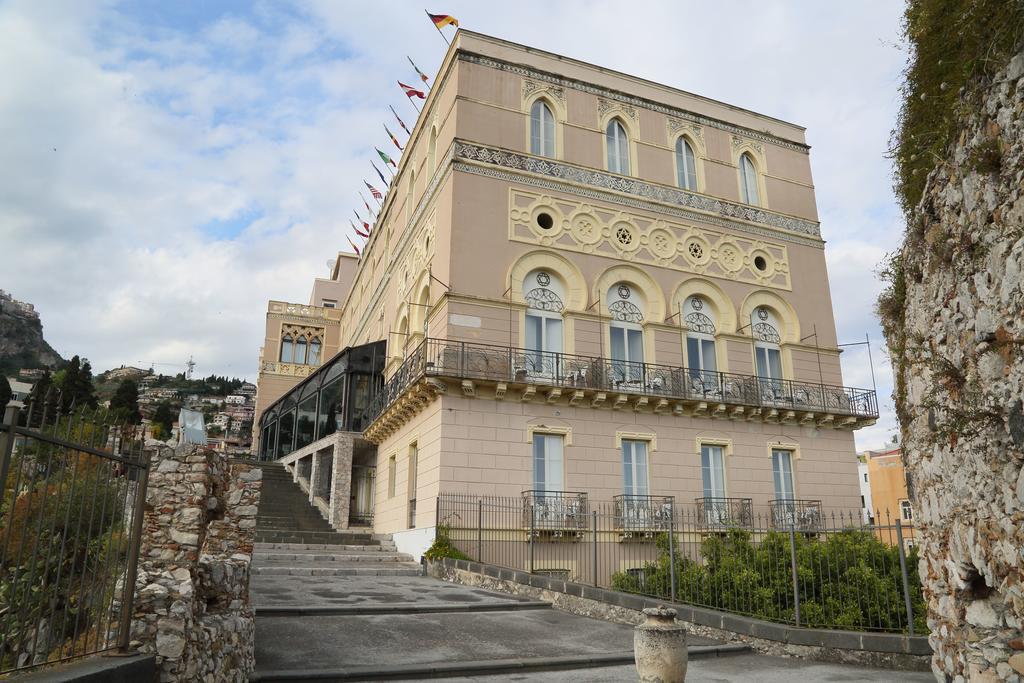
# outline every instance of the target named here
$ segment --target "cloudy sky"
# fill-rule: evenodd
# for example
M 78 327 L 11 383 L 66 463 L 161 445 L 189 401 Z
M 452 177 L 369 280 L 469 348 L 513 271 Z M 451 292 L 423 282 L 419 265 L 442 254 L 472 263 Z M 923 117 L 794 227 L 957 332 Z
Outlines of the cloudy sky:
M 357 188 L 367 174 L 371 145 L 389 145 L 382 127 L 390 103 L 409 121 L 416 115 L 394 84 L 396 79 L 415 80 L 405 56 L 432 75 L 446 47 L 417 4 L 390 2 L 65 2 L 6 0 L 0 8 L 0 287 L 38 306 L 48 340 L 63 355 L 82 354 L 100 370 L 125 364 L 168 363 L 156 369 L 175 373 L 191 354 L 199 372 L 254 377 L 268 298 L 306 302 L 313 277 L 327 274 L 326 259 L 343 247 Z M 891 399 L 891 373 L 872 305 L 881 286 L 875 274 L 880 259 L 897 245 L 903 228 L 890 186 L 890 163 L 885 157 L 905 55 L 899 43 L 900 3 L 887 0 L 860 3 L 632 1 L 626 16 L 621 2 L 528 0 L 506 3 L 449 0 L 429 10 L 456 15 L 463 26 L 654 80 L 807 126 L 840 341 L 855 342 L 870 333 L 883 415 L 877 426 L 858 432 L 858 447 L 880 447 L 895 430 Z M 865 347 L 843 354 L 846 385 L 872 386 Z

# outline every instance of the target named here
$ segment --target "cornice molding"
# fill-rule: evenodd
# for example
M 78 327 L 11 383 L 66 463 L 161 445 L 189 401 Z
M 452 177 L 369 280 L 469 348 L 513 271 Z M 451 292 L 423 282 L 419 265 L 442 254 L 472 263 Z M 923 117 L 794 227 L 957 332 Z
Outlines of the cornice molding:
M 538 70 L 519 64 L 515 64 L 460 49 L 458 56 L 459 60 L 504 71 L 565 88 L 570 88 L 620 103 L 646 109 L 702 125 L 707 125 L 752 139 L 805 153 L 810 149 L 809 145 L 788 140 L 762 131 L 758 131 L 710 117 L 665 105 L 648 99 L 630 95 L 582 81 Z
M 456 140 L 453 146 L 455 169 L 517 182 L 594 199 L 627 205 L 642 209 L 666 212 L 686 220 L 696 220 L 767 237 L 786 239 L 820 247 L 822 243 L 818 223 L 675 188 L 574 165 L 564 162 Z

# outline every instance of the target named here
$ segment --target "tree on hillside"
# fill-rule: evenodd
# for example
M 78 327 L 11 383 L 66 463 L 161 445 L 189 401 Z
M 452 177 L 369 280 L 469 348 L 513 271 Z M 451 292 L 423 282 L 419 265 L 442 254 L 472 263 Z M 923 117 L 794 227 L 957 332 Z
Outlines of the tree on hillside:
M 47 423 L 51 423 L 55 414 L 59 408 L 54 380 L 49 371 L 45 371 L 33 387 L 28 398 L 28 404 L 30 408 L 31 427 L 38 427 L 43 423 L 44 415 Z
M 7 379 L 4 375 L 0 374 L 0 413 L 2 413 L 7 404 L 11 399 L 13 394 L 9 383 Z M 2 418 L 1 414 L 0 418 Z
M 118 418 L 127 420 L 130 424 L 138 424 L 141 419 L 141 415 L 138 405 L 138 387 L 137 383 L 131 380 L 124 380 L 119 385 L 115 393 L 110 402 L 110 409 Z
M 61 392 L 61 409 L 67 411 L 73 406 L 78 408 L 85 407 L 95 407 L 97 403 L 92 378 L 91 365 L 88 360 L 75 355 L 66 367 L 54 374 L 54 383 Z
M 161 436 L 155 438 L 167 439 L 171 435 L 174 419 L 170 403 L 166 401 L 161 401 L 157 406 L 151 421 L 155 427 L 159 427 Z

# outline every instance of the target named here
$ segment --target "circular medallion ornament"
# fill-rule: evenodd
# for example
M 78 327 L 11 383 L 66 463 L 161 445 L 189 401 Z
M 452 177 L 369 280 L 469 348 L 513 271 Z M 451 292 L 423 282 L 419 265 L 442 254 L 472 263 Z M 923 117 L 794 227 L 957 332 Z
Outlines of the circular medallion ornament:
M 628 286 L 624 285 L 619 285 L 618 290 L 617 290 L 620 298 L 625 300 L 630 298 L 631 292 Z
M 537 282 L 541 287 L 546 287 L 551 283 L 551 278 L 549 274 L 545 272 L 539 272 L 536 277 Z
M 691 306 L 694 311 L 698 311 L 702 310 L 704 305 L 702 300 L 698 297 L 693 297 L 691 300 Z
M 757 314 L 760 320 L 764 321 L 768 320 L 769 315 L 767 310 L 762 307 L 758 307 Z

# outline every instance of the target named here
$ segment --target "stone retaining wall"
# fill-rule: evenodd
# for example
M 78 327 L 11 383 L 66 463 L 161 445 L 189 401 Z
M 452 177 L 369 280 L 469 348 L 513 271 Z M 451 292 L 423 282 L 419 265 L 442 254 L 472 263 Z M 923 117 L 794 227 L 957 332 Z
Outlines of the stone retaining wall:
M 670 606 L 678 611 L 677 619 L 685 624 L 690 633 L 725 642 L 740 642 L 748 644 L 755 650 L 768 655 L 797 657 L 817 661 L 853 664 L 901 670 L 928 671 L 931 651 L 926 638 L 891 634 L 805 629 L 687 605 L 671 603 L 638 595 L 617 592 L 508 569 L 462 560 L 445 559 L 428 563 L 428 574 L 442 580 L 550 602 L 557 609 L 583 616 L 632 625 L 642 622 L 641 610 L 648 607 Z
M 254 669 L 254 616 L 249 597 L 249 581 L 262 472 L 253 462 L 229 462 L 224 456 L 208 449 L 191 446 L 177 449 L 162 448 L 152 453 L 152 467 L 148 487 L 132 628 L 132 647 L 143 653 L 155 653 L 160 681 L 189 682 L 246 681 Z
M 978 101 L 965 99 L 957 137 L 928 178 L 921 201 L 910 217 L 905 244 L 893 264 L 893 288 L 879 303 L 896 378 L 896 406 L 902 426 L 903 448 L 919 524 L 920 567 L 937 676 L 950 681 L 1024 681 L 1024 372 L 1024 55 L 1021 51 L 990 82 L 979 84 Z

